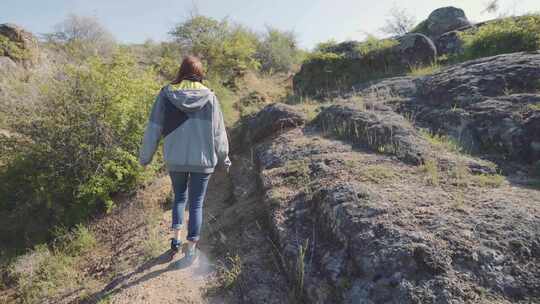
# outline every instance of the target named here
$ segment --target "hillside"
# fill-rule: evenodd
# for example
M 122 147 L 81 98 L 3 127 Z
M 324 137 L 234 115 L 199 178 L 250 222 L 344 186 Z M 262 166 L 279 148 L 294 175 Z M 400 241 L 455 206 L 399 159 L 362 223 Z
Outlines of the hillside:
M 9 256 L 3 264 L 0 300 L 11 303 L 406 303 L 540 303 L 540 16 L 529 15 L 473 24 L 459 8 L 447 7 L 436 10 L 408 34 L 391 38 L 324 44 L 307 56 L 294 76 L 284 72 L 267 75 L 233 67 L 212 80 L 226 111 L 233 167 L 229 173 L 219 171 L 212 176 L 205 205 L 201 260 L 191 267 L 167 259 L 171 200 L 170 181 L 159 162 L 143 174 L 132 160 L 155 88 L 169 75 L 163 64 L 172 57 L 145 58 L 145 52 L 167 51 L 171 45 L 133 48 L 104 62 L 92 58 L 81 67 L 63 70 L 57 85 L 69 101 L 88 95 L 76 104 L 83 111 L 58 124 L 45 120 L 65 112 L 38 115 L 35 124 L 12 124 L 8 115 L 0 117 L 0 138 L 15 152 L 14 143 L 34 148 L 39 139 L 49 144 L 38 154 L 27 154 L 42 162 L 54 147 L 92 154 L 87 164 L 84 153 L 55 156 L 48 161 L 54 164 L 66 160 L 81 170 L 96 170 L 99 174 L 74 188 L 68 178 L 84 180 L 85 176 L 67 166 L 59 166 L 63 173 L 38 168 L 44 175 L 17 175 L 29 165 L 18 158 L 0 158 L 6 193 L 14 192 L 0 209 L 0 215 L 14 225 L 0 228 L 3 254 L 23 242 L 28 251 Z M 80 216 L 85 219 L 51 239 L 37 232 L 46 224 L 20 222 L 31 210 L 50 210 L 50 199 L 33 209 L 27 205 L 18 206 L 12 203 L 39 184 L 38 195 L 46 194 L 45 189 L 68 189 L 49 194 L 57 198 L 70 191 L 81 191 L 54 213 L 50 219 L 73 215 L 71 208 L 102 206 Z M 41 56 L 18 57 L 5 50 L 1 62 L 17 73 L 46 79 L 51 63 L 65 60 L 45 44 L 37 51 L 29 33 L 22 31 L 16 47 L 40 52 Z M 85 105 L 94 103 L 106 109 L 111 99 L 130 115 L 118 116 Z M 2 101 L 13 105 L 11 79 L 4 76 Z M 75 142 L 57 142 L 68 130 L 80 135 Z M 90 148 L 102 149 L 104 156 L 98 160 Z M 22 240 L 12 237 L 18 233 L 37 237 Z M 25 97 L 37 94 L 21 84 Z M 52 183 L 47 179 L 64 175 L 61 183 Z M 42 138 L 41 127 L 53 134 Z M 82 130 L 99 130 L 99 137 Z M 97 119 L 84 113 L 96 110 Z M 40 100 L 46 105 L 67 106 Z M 124 81 L 117 84 L 111 74 Z

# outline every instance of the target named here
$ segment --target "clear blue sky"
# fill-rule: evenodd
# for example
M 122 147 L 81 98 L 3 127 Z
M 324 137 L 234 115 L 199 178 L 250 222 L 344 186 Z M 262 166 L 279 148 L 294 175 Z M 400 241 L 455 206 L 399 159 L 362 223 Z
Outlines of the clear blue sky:
M 122 0 L 2 0 L 2 8 L 0 12 L 0 23 L 10 22 L 18 24 L 35 33 L 44 33 L 52 31 L 54 25 L 61 21 L 69 14 L 94 15 L 122 42 L 142 42 L 149 38 L 158 41 L 169 39 L 167 32 L 177 23 L 185 19 L 195 5 L 201 14 L 220 19 L 225 17 L 248 26 L 256 30 L 263 30 L 267 24 L 281 29 L 294 30 L 297 34 L 301 47 L 312 48 L 316 43 L 333 38 L 339 41 L 350 39 L 362 39 L 366 33 L 380 34 L 377 30 L 383 25 L 389 10 L 394 6 L 404 7 L 421 22 L 435 8 L 451 5 L 463 8 L 470 19 L 476 21 L 490 19 L 495 16 L 481 13 L 487 0 L 413 0 L 407 1 L 385 0 L 269 0 L 262 1 L 246 0 Z M 521 14 L 525 12 L 540 11 L 540 0 L 500 0 L 502 12 Z

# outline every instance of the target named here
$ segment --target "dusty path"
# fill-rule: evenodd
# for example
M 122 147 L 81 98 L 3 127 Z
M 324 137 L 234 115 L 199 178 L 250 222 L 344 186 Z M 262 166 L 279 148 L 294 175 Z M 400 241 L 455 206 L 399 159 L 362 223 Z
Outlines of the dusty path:
M 183 258 L 183 254 L 179 253 L 172 261 L 168 258 L 171 218 L 170 204 L 159 210 L 161 214 L 156 225 L 158 242 L 161 254 L 129 269 L 111 281 L 98 293 L 92 296 L 90 303 L 150 303 L 154 304 L 165 303 L 224 303 L 218 299 L 206 297 L 206 286 L 214 285 L 216 270 L 215 264 L 208 258 L 209 252 L 213 246 L 212 241 L 207 236 L 210 229 L 211 218 L 215 208 L 220 206 L 231 196 L 231 190 L 228 181 L 228 177 L 222 173 L 215 173 L 211 179 L 205 204 L 204 215 L 203 237 L 201 241 L 201 257 L 191 266 L 186 265 Z M 170 181 L 167 175 L 155 182 L 156 186 L 151 187 L 148 191 L 170 191 Z M 186 231 L 182 232 L 185 241 Z M 186 221 L 188 216 L 186 211 Z

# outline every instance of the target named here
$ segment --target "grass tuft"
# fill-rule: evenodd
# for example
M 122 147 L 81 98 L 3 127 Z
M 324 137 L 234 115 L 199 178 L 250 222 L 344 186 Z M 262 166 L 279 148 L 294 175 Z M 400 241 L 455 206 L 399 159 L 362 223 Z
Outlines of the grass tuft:
M 440 71 L 442 67 L 441 65 L 435 62 L 429 65 L 414 65 L 410 66 L 410 70 L 408 74 L 410 76 L 417 76 L 417 77 L 421 76 L 425 76 L 434 74 Z
M 425 179 L 426 184 L 429 185 L 434 186 L 438 186 L 440 182 L 440 175 L 437 161 L 434 159 L 427 159 L 424 164 L 420 167 L 421 171 L 425 173 L 426 174 Z

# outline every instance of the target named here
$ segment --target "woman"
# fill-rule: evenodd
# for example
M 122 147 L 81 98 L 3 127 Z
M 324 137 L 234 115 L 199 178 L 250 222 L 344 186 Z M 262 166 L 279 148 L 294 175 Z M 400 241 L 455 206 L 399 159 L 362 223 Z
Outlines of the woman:
M 171 248 L 172 256 L 178 252 L 181 245 L 180 233 L 182 227 L 186 196 L 189 199 L 188 243 L 185 247 L 185 258 L 192 263 L 198 255 L 197 244 L 199 240 L 202 221 L 202 207 L 209 179 L 217 165 L 221 165 L 228 170 L 231 164 L 228 155 L 228 140 L 218 100 L 212 91 L 202 84 L 204 76 L 202 62 L 194 56 L 186 56 L 183 61 L 176 77 L 172 83 L 162 88 L 154 103 L 143 139 L 143 143 L 140 153 L 140 163 L 144 166 L 150 163 L 158 145 L 160 138 L 164 136 L 164 159 L 171 178 L 174 194 L 172 213 L 172 224 L 173 236 L 171 240 Z

